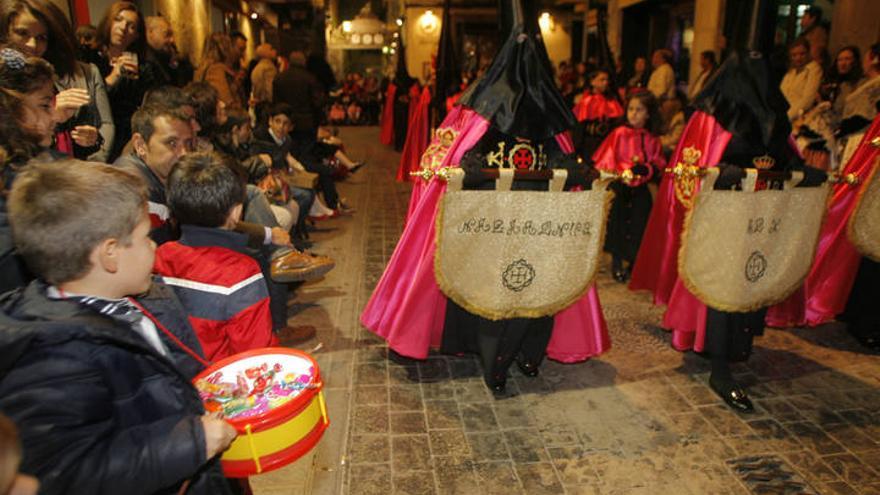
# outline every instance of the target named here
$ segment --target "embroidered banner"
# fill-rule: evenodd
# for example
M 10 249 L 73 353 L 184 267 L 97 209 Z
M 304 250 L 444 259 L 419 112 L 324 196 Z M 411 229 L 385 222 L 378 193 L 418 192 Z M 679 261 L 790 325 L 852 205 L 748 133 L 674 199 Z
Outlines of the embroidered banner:
M 550 316 L 572 304 L 587 291 L 594 278 L 604 235 L 605 223 L 612 194 L 607 188 L 607 182 L 595 182 L 590 191 L 562 192 L 565 176 L 553 180 L 550 191 L 509 191 L 513 171 L 503 171 L 494 191 L 460 191 L 462 171 L 456 169 L 441 203 L 437 223 L 437 248 L 435 258 L 435 274 L 439 287 L 451 299 L 470 312 L 492 320 L 512 318 Z
M 785 185 L 783 190 L 755 190 L 756 174 L 752 168 L 743 182 L 743 191 L 717 191 L 712 189 L 719 170 L 711 167 L 704 179 L 692 209 L 687 213 L 678 261 L 680 274 L 685 287 L 706 305 L 722 311 L 737 312 L 753 311 L 782 301 L 801 285 L 811 266 L 826 205 L 829 187 L 799 188 L 792 187 L 803 177 L 799 174 Z

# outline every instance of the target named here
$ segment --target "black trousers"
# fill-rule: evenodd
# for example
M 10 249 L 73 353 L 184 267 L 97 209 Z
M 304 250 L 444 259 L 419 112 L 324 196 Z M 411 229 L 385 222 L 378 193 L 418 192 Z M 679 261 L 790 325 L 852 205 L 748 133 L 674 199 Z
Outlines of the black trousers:
M 711 308 L 707 308 L 705 352 L 713 357 L 719 357 L 726 356 L 730 362 L 739 362 L 747 360 L 751 353 L 754 337 L 763 334 L 766 308 L 754 312 L 737 313 L 722 312 Z
M 517 318 L 495 321 L 486 319 L 468 312 L 450 299 L 447 304 L 447 310 L 441 347 L 442 352 L 452 354 L 475 353 L 479 355 L 486 379 L 495 380 L 505 377 L 508 369 L 517 357 L 526 362 L 537 366 L 542 362 L 552 333 L 553 317 L 531 318 Z

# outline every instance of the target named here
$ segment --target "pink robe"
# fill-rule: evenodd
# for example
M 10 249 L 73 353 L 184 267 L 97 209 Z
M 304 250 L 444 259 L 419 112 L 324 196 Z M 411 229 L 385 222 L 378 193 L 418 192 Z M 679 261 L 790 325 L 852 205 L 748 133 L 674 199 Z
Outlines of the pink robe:
M 441 180 L 432 180 L 423 184 L 417 183 L 410 206 L 410 214 L 398 244 L 360 319 L 363 325 L 386 340 L 390 348 L 402 355 L 418 359 L 427 359 L 429 349 L 440 347 L 446 310 L 446 298 L 437 286 L 434 273 L 435 229 L 438 204 L 446 188 L 446 183 Z M 553 333 L 547 349 L 548 358 L 564 362 L 578 362 L 599 354 L 610 348 L 610 340 L 597 292 L 592 286 L 587 294 L 568 308 L 555 315 Z M 489 127 L 488 121 L 470 109 L 458 105 L 443 120 L 441 128 L 449 128 L 459 133 L 437 167 L 457 167 L 463 154 L 475 145 Z M 556 140 L 565 152 L 573 148 L 567 135 L 560 135 Z
M 827 215 L 821 230 L 815 258 L 810 272 L 805 281 L 804 286 L 786 300 L 770 308 L 766 318 L 767 325 L 776 327 L 815 326 L 831 321 L 844 310 L 857 273 L 861 257 L 847 237 L 847 224 L 855 208 L 860 189 L 880 158 L 880 148 L 869 143 L 880 134 L 880 115 L 874 120 L 852 157 L 842 170 L 842 174 L 855 173 L 862 181 L 854 186 L 841 182 L 834 185 Z
M 656 173 L 662 173 L 666 163 L 660 140 L 645 129 L 636 129 L 626 125 L 622 125 L 615 128 L 605 139 L 592 156 L 595 169 L 619 173 L 632 168 L 636 164 L 632 158 L 638 157 L 639 163 L 647 166 L 649 174 L 633 181 L 629 186 L 636 187 L 645 183 Z

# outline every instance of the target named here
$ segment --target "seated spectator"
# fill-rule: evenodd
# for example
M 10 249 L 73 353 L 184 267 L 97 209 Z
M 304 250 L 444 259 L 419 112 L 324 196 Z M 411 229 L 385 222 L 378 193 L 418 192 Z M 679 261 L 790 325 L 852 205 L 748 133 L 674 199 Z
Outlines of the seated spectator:
M 0 409 L 19 426 L 24 453 L 21 469 L 41 480 L 41 494 L 150 493 L 230 494 L 217 457 L 236 437 L 236 429 L 214 414 L 207 414 L 191 380 L 202 365 L 201 350 L 177 298 L 169 288 L 151 279 L 155 247 L 149 236 L 150 227 L 144 183 L 137 176 L 108 165 L 84 162 L 56 164 L 30 164 L 18 177 L 9 198 L 10 219 L 17 248 L 39 280 L 0 298 L 0 356 Z M 76 208 L 57 209 L 59 198 Z
M 273 168 L 282 171 L 297 173 L 304 177 L 306 171 L 317 174 L 318 187 L 321 192 L 328 207 L 333 210 L 346 210 L 345 206 L 340 204 L 334 180 L 334 169 L 324 164 L 318 159 L 306 153 L 300 152 L 293 148 L 295 144 L 289 134 L 293 126 L 292 122 L 289 116 L 290 107 L 283 103 L 272 105 L 267 116 L 266 127 L 258 128 L 255 135 L 260 142 L 263 150 L 273 157 Z M 298 184 L 305 186 L 309 184 Z
M 717 64 L 715 52 L 711 50 L 701 52 L 699 61 L 701 70 L 694 82 L 688 90 L 688 100 L 694 100 L 717 69 Z
M 12 186 L 17 175 L 31 159 L 39 156 L 45 162 L 58 156 L 50 147 L 53 141 L 56 119 L 53 109 L 54 90 L 53 83 L 54 74 L 51 66 L 44 60 L 34 57 L 26 58 L 18 51 L 5 48 L 0 51 L 0 115 L 4 116 L 0 121 L 0 197 L 0 293 L 25 285 L 32 279 L 21 258 L 15 254 L 10 228 L 7 219 L 6 201 L 8 190 Z
M 649 73 L 647 70 L 647 60 L 644 56 L 640 56 L 635 59 L 633 67 L 633 71 L 631 76 L 626 83 L 626 93 L 629 94 L 633 92 L 647 88 Z
M 163 277 L 163 281 L 173 288 L 183 304 L 208 360 L 214 361 L 252 349 L 277 345 L 277 339 L 273 334 L 267 285 L 257 261 L 247 253 L 247 236 L 232 230 L 241 218 L 245 196 L 245 185 L 225 161 L 232 159 L 214 152 L 188 154 L 173 168 L 168 179 L 168 200 L 171 211 L 181 228 L 180 240 L 163 244 L 157 249 L 154 271 Z

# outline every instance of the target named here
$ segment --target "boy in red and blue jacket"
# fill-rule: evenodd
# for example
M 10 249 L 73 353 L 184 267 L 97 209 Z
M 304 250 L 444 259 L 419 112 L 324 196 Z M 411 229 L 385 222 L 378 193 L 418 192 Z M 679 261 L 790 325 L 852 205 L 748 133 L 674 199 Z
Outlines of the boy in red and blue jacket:
M 277 345 L 278 341 L 273 333 L 267 286 L 258 262 L 248 254 L 247 236 L 231 230 L 240 219 L 245 195 L 245 183 L 224 160 L 228 159 L 217 153 L 195 153 L 183 157 L 168 175 L 167 199 L 172 213 L 182 227 L 180 240 L 161 245 L 157 250 L 154 269 L 180 298 L 208 359 L 217 360 L 251 349 Z

